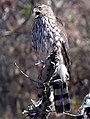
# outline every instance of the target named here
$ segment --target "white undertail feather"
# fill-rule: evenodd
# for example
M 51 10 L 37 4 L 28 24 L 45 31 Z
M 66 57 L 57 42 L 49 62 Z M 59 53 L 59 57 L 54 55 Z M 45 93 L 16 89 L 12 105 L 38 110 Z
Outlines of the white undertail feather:
M 61 76 L 60 77 L 64 83 L 65 82 L 68 80 L 69 80 L 69 76 L 66 66 L 63 64 L 59 64 L 57 68 L 56 69 L 57 71 L 55 72 L 59 73 L 57 74 Z

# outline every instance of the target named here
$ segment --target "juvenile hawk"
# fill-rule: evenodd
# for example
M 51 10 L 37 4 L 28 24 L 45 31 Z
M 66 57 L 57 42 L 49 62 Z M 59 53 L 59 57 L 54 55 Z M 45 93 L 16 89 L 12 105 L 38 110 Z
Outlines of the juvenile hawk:
M 38 5 L 40 6 L 36 6 L 34 9 L 35 16 L 32 27 L 32 41 L 34 49 L 36 50 L 39 55 L 39 59 L 44 60 L 50 55 L 50 53 L 56 50 L 57 52 L 57 59 L 58 59 L 60 64 L 57 68 L 56 72 L 60 74 L 60 78 L 65 82 L 66 81 L 68 76 L 69 76 L 68 71 L 66 67 L 67 66 L 68 68 L 69 64 L 69 59 L 67 53 L 68 47 L 69 49 L 68 43 L 67 36 L 63 25 L 61 21 L 56 18 L 50 6 L 44 5 Z M 66 90 L 66 84 L 61 84 L 61 87 L 59 84 L 59 88 L 61 88 L 61 89 L 57 89 L 56 85 L 53 87 L 55 88 L 54 90 L 56 94 L 56 108 L 58 104 L 63 103 L 62 101 L 63 96 L 65 100 L 64 102 L 66 103 L 64 103 L 66 106 L 69 101 L 68 100 L 68 94 Z M 59 90 L 62 90 L 63 94 L 59 94 L 62 92 Z M 62 89 L 62 85 L 63 85 L 63 89 Z M 69 109 L 70 108 L 66 109 L 69 110 Z M 58 91 L 58 95 L 57 93 Z
M 56 18 L 50 6 L 45 5 L 41 5 L 34 8 L 35 17 L 32 27 L 32 39 L 33 45 L 36 51 L 38 52 L 39 56 L 40 59 L 44 59 L 45 60 L 50 53 L 54 50 L 54 44 L 55 44 L 57 48 L 59 53 L 58 57 L 61 61 L 62 63 L 63 61 L 63 59 L 61 51 L 63 50 L 64 51 L 64 55 L 66 55 L 64 60 L 68 63 L 69 63 L 68 57 L 67 55 L 67 51 L 69 47 L 68 44 L 67 36 L 63 25 L 61 21 Z

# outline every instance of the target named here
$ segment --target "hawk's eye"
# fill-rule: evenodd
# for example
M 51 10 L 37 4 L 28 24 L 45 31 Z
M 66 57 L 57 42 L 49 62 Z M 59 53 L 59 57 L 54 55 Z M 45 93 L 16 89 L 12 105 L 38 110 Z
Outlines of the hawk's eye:
M 41 12 L 42 9 L 43 8 L 39 6 L 38 8 Z

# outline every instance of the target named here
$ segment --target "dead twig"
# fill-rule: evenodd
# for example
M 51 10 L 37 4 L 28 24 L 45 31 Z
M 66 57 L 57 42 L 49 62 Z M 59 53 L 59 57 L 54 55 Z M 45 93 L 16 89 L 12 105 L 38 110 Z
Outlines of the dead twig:
M 27 74 L 23 72 L 17 64 L 15 61 L 15 65 L 21 73 L 22 74 L 28 79 L 32 81 L 33 82 L 37 83 L 41 85 L 43 85 L 43 83 L 39 81 L 34 80 L 27 75 Z

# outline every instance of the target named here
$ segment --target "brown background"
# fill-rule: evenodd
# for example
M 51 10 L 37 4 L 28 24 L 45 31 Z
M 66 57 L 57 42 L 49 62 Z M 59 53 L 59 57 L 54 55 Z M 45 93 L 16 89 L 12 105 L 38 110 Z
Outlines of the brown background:
M 69 85 L 69 90 L 71 99 L 72 111 L 74 113 L 76 113 L 80 105 L 83 98 L 90 90 L 90 0 L 4 0 L 0 0 L 0 119 L 20 119 L 22 118 L 21 111 L 31 103 L 29 99 L 36 99 L 37 91 L 36 84 L 25 78 L 18 70 L 15 66 L 14 63 L 15 61 L 19 65 L 22 70 L 26 72 L 29 76 L 35 80 L 36 80 L 39 72 L 39 67 L 35 67 L 31 66 L 37 61 L 37 55 L 34 51 L 31 44 L 31 39 L 30 32 L 32 20 L 32 10 L 34 6 L 38 3 L 47 3 L 52 6 L 52 8 L 56 15 L 64 21 L 68 36 L 70 47 L 70 55 L 72 63 L 71 69 L 72 67 L 71 75 L 72 73 L 72 78 Z M 51 113 L 51 119 L 60 119 L 60 117 L 55 117 L 55 115 Z M 19 27 L 22 22 L 23 19 L 28 19 L 24 24 Z M 72 117 L 67 116 L 69 117 L 62 117 L 65 119 L 72 119 Z M 8 35 L 6 35 L 7 31 L 14 31 Z M 6 8 L 8 8 L 9 12 L 8 13 Z M 29 19 L 28 18 L 29 15 Z

